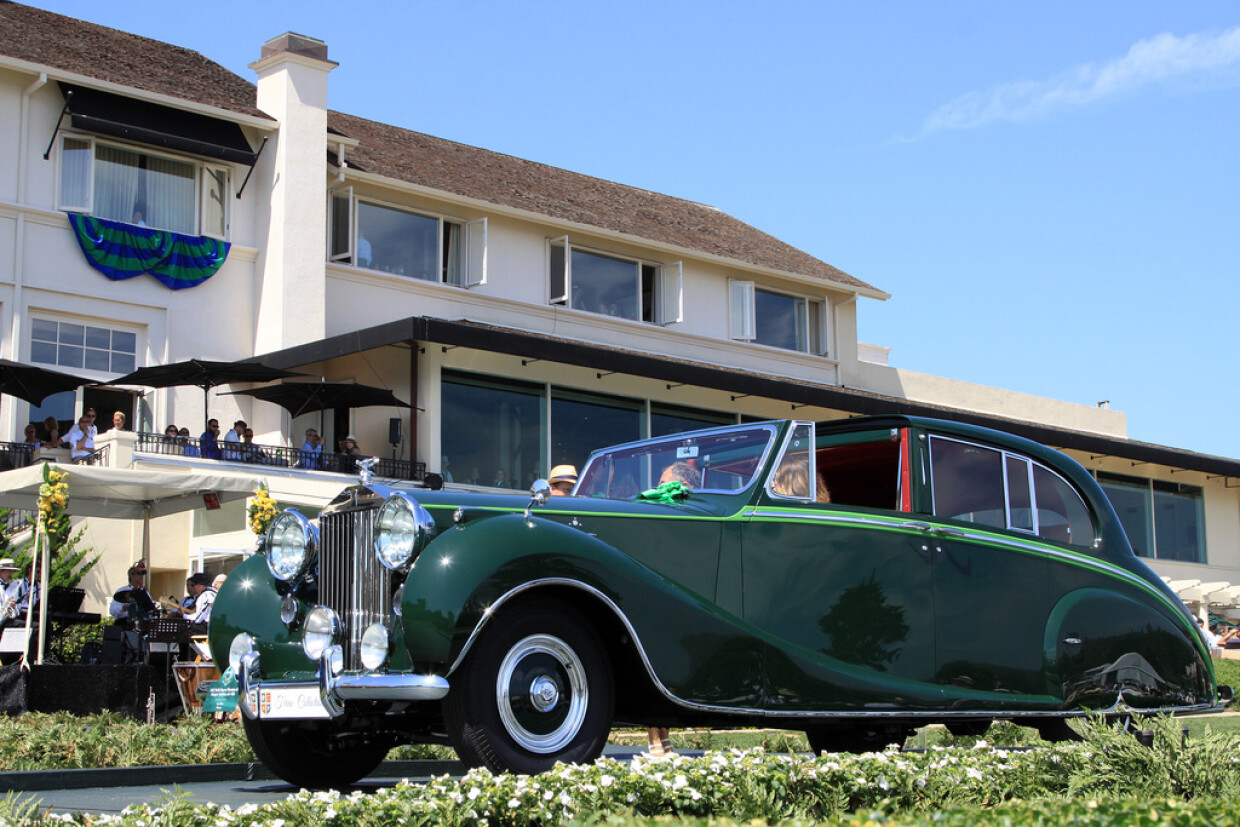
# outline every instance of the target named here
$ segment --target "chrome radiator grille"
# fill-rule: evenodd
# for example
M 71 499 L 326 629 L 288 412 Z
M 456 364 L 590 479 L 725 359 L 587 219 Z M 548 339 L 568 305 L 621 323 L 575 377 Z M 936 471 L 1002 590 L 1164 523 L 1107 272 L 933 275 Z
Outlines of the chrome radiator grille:
M 319 603 L 333 610 L 345 626 L 345 669 L 360 669 L 360 645 L 363 632 L 370 624 L 389 619 L 391 609 L 392 573 L 378 562 L 373 550 L 373 520 L 376 508 L 361 510 L 349 510 L 323 515 L 319 521 L 320 541 L 318 573 Z

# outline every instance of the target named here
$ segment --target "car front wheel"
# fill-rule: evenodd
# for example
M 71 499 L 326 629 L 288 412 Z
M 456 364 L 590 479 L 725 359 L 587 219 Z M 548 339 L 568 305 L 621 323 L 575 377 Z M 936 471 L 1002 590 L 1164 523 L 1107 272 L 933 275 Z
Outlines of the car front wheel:
M 516 606 L 492 618 L 463 663 L 450 678 L 452 689 L 445 700 L 444 712 L 453 746 L 468 767 L 485 766 L 493 771 L 532 774 L 548 770 L 556 763 L 590 763 L 601 753 L 610 729 L 613 706 L 613 685 L 609 662 L 599 637 L 582 614 L 562 603 L 548 601 Z
M 369 774 L 382 762 L 392 744 L 386 741 L 369 741 L 362 734 L 341 732 L 329 721 L 254 720 L 242 715 L 245 732 L 252 748 L 263 764 L 280 778 L 295 786 L 309 789 L 344 788 Z

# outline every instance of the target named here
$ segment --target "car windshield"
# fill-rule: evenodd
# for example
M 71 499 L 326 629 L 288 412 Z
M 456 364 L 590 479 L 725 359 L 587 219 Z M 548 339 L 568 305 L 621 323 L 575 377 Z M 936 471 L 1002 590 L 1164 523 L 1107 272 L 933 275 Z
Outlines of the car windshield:
M 769 424 L 683 434 L 605 450 L 591 457 L 575 490 L 575 495 L 626 499 L 656 487 L 663 481 L 678 479 L 691 489 L 699 491 L 734 492 L 748 487 L 761 465 L 775 435 L 775 428 Z

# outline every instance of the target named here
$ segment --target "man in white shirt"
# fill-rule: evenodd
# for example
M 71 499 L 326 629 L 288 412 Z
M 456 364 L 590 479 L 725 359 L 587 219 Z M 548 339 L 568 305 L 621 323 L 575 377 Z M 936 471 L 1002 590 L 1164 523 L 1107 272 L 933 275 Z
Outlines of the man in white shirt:
M 71 459 L 76 461 L 89 456 L 93 453 L 95 448 L 94 439 L 97 433 L 97 429 L 94 423 L 95 419 L 95 409 L 88 409 L 66 435 L 66 439 L 70 447 Z
M 212 586 L 212 577 L 204 572 L 199 572 L 190 576 L 186 583 L 188 593 L 195 599 L 192 608 L 180 610 L 188 623 L 191 635 L 206 634 L 212 605 L 216 595 L 216 591 Z
M 225 444 L 223 452 L 223 459 L 237 460 L 242 458 L 242 452 L 239 447 L 248 424 L 241 420 L 237 420 L 229 431 L 225 434 L 224 439 Z

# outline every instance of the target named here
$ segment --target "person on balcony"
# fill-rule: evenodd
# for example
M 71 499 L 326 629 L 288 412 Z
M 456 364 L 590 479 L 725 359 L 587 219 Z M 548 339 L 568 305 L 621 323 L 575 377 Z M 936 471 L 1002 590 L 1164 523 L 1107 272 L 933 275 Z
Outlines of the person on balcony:
M 217 419 L 211 418 L 207 424 L 207 429 L 202 435 L 199 442 L 200 454 L 202 457 L 210 459 L 221 459 L 221 454 L 218 442 L 219 432 L 219 424 Z
M 94 421 L 96 412 L 92 409 L 88 409 L 68 433 L 66 439 L 69 443 L 71 459 L 76 462 L 91 456 L 95 449 L 94 439 L 97 431 Z
M 313 470 L 321 469 L 323 465 L 323 448 L 322 441 L 317 431 L 313 428 L 308 428 L 305 433 L 305 441 L 301 447 L 301 454 L 299 464 L 302 468 Z
M 240 444 L 243 440 L 247 425 L 243 420 L 237 420 L 229 431 L 224 436 L 223 458 L 233 460 L 243 460 L 244 458 Z
M 48 448 L 53 448 L 68 447 L 66 441 L 59 435 L 60 427 L 58 420 L 53 416 L 48 416 L 43 422 L 43 432 L 40 437 L 43 447 Z
M 183 455 L 190 457 L 196 457 L 200 456 L 200 452 L 199 447 L 191 442 L 191 435 L 188 428 L 183 427 L 177 433 L 179 446 Z

